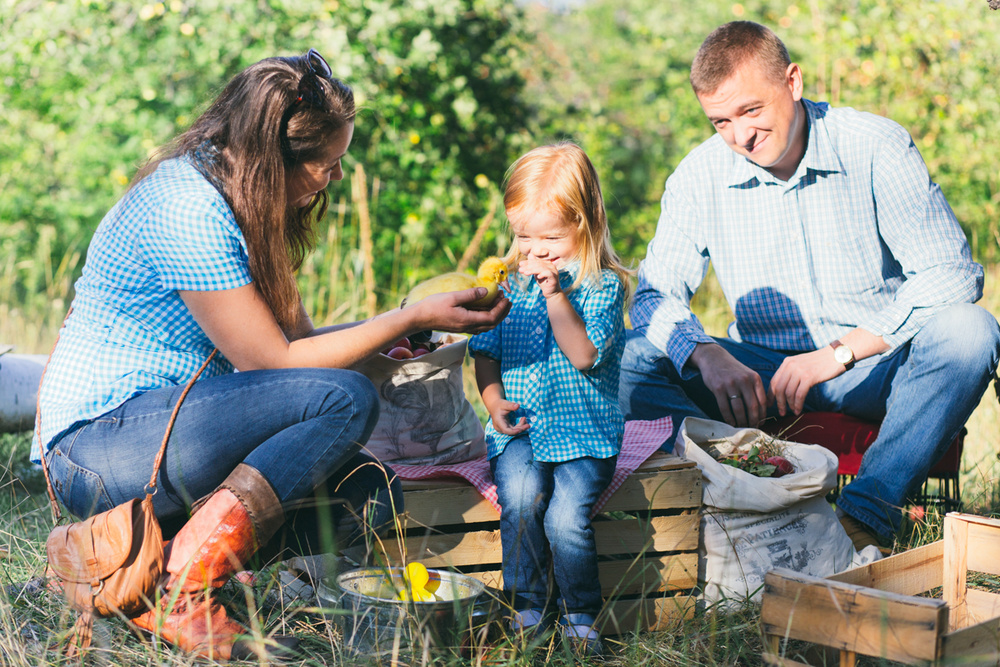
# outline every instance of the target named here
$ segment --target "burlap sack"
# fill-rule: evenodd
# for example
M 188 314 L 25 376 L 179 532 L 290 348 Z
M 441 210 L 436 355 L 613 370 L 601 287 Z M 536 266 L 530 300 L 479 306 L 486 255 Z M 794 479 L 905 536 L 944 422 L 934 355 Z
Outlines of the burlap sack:
M 461 335 L 445 334 L 435 336 L 441 345 L 435 351 L 414 359 L 398 360 L 378 354 L 357 368 L 372 381 L 379 393 L 381 410 L 378 423 L 366 446 L 371 454 L 384 462 L 411 465 L 449 464 L 473 459 L 486 455 L 485 439 L 483 426 L 465 394 L 463 383 L 463 364 L 469 339 Z

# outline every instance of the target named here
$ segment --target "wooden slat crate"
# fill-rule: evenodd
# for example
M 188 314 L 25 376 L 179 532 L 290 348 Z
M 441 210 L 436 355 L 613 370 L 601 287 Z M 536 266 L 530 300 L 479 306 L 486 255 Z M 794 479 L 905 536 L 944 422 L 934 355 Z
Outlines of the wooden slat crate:
M 602 632 L 609 634 L 664 627 L 694 611 L 693 589 L 697 580 L 697 557 L 701 500 L 701 475 L 693 462 L 658 452 L 643 465 L 613 494 L 594 521 L 602 587 L 607 602 L 602 616 Z M 498 589 L 502 588 L 499 513 L 470 485 L 462 481 L 404 481 L 404 508 L 400 532 L 383 540 L 390 563 L 418 560 L 432 568 L 450 568 L 469 574 Z
M 805 665 L 782 656 L 782 641 L 786 639 L 802 640 L 840 652 L 840 666 L 854 665 L 857 653 L 910 664 L 961 665 L 1000 665 L 1000 594 L 968 588 L 968 576 L 971 571 L 1000 577 L 1000 520 L 950 512 L 945 518 L 943 540 L 825 578 L 807 576 L 779 568 L 766 575 L 761 612 L 762 626 L 767 639 L 764 657 L 766 663 L 788 667 Z M 940 587 L 943 599 L 922 596 Z

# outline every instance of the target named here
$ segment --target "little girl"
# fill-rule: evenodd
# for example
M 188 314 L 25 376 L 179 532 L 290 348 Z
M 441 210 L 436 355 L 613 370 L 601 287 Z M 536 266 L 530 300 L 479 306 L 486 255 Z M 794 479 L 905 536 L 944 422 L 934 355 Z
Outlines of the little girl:
M 490 416 L 487 432 L 488 454 L 500 505 L 504 587 L 514 606 L 514 630 L 542 630 L 554 613 L 562 613 L 561 626 L 574 647 L 593 653 L 601 651 L 598 632 L 593 627 L 603 603 L 590 512 L 613 475 L 625 425 L 617 400 L 621 356 L 625 340 L 623 314 L 629 291 L 629 273 L 612 249 L 598 175 L 583 150 L 570 142 L 535 148 L 517 160 L 508 172 L 504 197 L 506 213 L 515 242 L 505 260 L 512 268 L 510 314 L 497 328 L 470 339 L 479 389 Z M 549 550 L 557 589 L 548 591 Z

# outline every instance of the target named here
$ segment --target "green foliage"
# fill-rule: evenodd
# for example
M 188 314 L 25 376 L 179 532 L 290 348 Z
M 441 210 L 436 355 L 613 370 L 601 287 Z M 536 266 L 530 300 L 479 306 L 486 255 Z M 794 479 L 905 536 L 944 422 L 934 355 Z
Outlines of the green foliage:
M 710 0 L 696 3 L 662 3 L 651 0 L 590 0 L 574 11 L 536 15 L 535 75 L 530 82 L 529 96 L 539 102 L 539 134 L 548 140 L 568 136 L 584 145 L 601 174 L 618 250 L 628 257 L 642 257 L 657 220 L 663 182 L 684 155 L 713 133 L 687 83 L 690 64 L 701 41 L 714 27 L 731 20 L 754 20 L 772 27 L 789 47 L 793 60 L 803 65 L 807 97 L 877 113 L 895 119 L 911 132 L 927 163 L 933 179 L 940 184 L 970 238 L 975 256 L 988 261 L 997 259 L 996 221 L 1000 206 L 1000 175 L 995 162 L 1000 150 L 1000 100 L 992 83 L 1000 66 L 996 35 L 1000 17 L 977 0 L 909 4 L 896 0 L 815 0 L 796 2 Z
M 361 0 L 236 3 L 213 0 L 140 3 L 109 0 L 50 2 L 0 0 L 0 241 L 9 260 L 18 264 L 18 299 L 44 291 L 46 274 L 38 267 L 58 262 L 85 247 L 102 216 L 123 192 L 136 169 L 154 149 L 186 128 L 225 82 L 244 67 L 266 56 L 300 53 L 313 46 L 326 55 L 336 74 L 354 87 L 362 110 L 350 159 L 362 163 L 370 175 L 380 179 L 381 190 L 372 196 L 376 235 L 376 276 L 389 275 L 396 236 L 401 235 L 400 252 L 425 258 L 424 273 L 451 267 L 471 238 L 509 161 L 516 157 L 526 116 L 518 100 L 523 82 L 512 62 L 522 41 L 518 11 L 501 0 L 377 1 Z M 422 277 L 411 262 L 406 281 Z

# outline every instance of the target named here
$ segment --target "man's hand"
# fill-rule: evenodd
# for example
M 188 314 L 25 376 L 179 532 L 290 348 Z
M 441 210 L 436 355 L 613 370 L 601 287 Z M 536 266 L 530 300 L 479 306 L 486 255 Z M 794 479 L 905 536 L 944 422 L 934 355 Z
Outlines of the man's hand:
M 835 360 L 832 347 L 825 347 L 818 350 L 786 357 L 772 379 L 770 385 L 770 394 L 776 403 L 779 414 L 784 417 L 789 411 L 797 415 L 801 413 L 809 390 L 813 387 L 845 373 L 845 366 Z
M 722 347 L 713 343 L 702 343 L 697 345 L 689 360 L 700 372 L 705 385 L 715 397 L 724 421 L 730 425 L 739 427 L 756 426 L 766 417 L 767 401 L 763 383 L 758 373 L 743 365 Z

